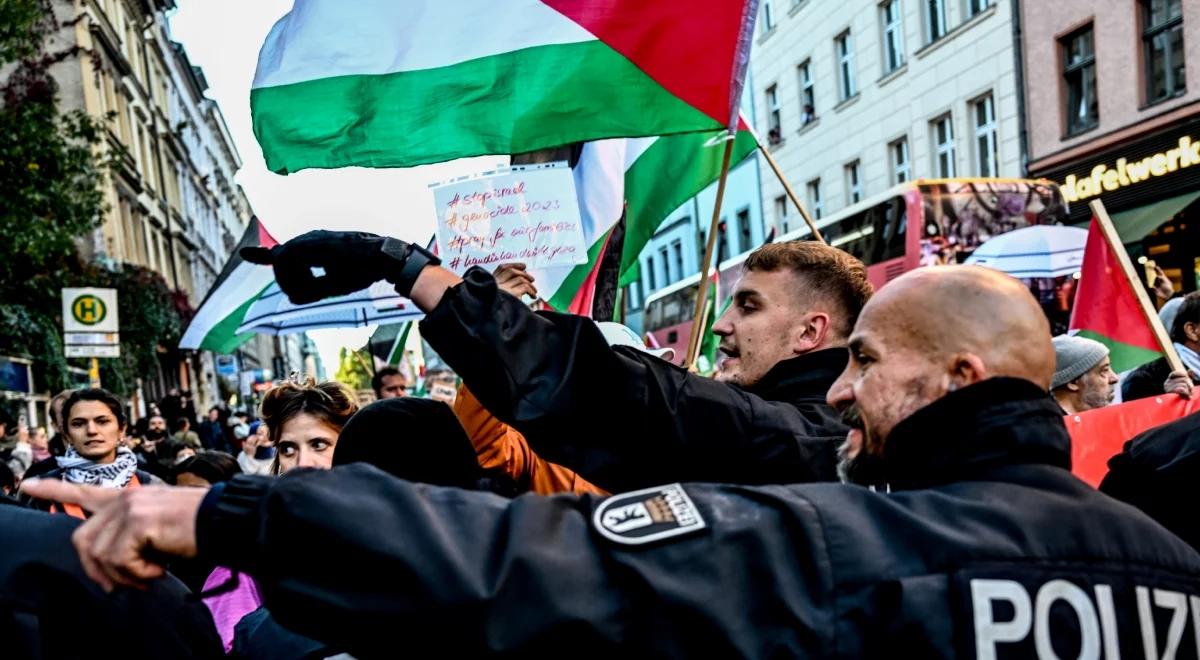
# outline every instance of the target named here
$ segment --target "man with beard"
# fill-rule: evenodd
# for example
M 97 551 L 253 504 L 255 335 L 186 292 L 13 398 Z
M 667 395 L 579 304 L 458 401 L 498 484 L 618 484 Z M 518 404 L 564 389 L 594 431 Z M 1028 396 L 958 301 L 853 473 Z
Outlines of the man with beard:
M 141 443 L 133 449 L 138 462 L 139 468 L 147 471 L 161 478 L 166 479 L 170 472 L 160 462 L 158 449 L 160 444 L 166 440 L 169 434 L 166 419 L 162 415 L 154 414 L 147 419 L 146 431 Z
M 501 285 L 519 294 L 538 295 L 531 278 L 520 265 L 494 277 L 478 267 L 460 276 L 438 266 L 438 259 L 415 245 L 366 233 L 311 232 L 272 249 L 247 250 L 243 257 L 255 263 L 274 264 L 277 282 L 293 302 L 301 303 L 357 290 L 385 278 L 426 313 L 421 333 L 491 413 L 520 432 L 540 457 L 573 470 L 591 483 L 611 492 L 682 480 L 761 484 L 836 480 L 836 449 L 847 429 L 824 399 L 830 385 L 847 363 L 846 338 L 871 290 L 863 263 L 840 250 L 810 240 L 764 245 L 747 258 L 729 310 L 713 326 L 726 356 L 719 382 L 690 373 L 630 347 L 611 347 L 591 320 L 573 315 L 531 312 L 516 296 L 501 292 Z
M 1055 354 L 1055 371 L 1051 384 L 1051 392 L 1066 414 L 1075 414 L 1107 406 L 1112 403 L 1119 380 L 1112 369 L 1108 348 L 1100 342 L 1083 337 L 1062 335 L 1053 339 Z
M 486 494 L 409 484 L 368 467 L 347 466 L 275 479 L 240 476 L 206 493 L 158 488 L 121 496 L 65 484 L 24 485 L 42 497 L 77 498 L 100 510 L 73 538 L 88 572 L 105 586 L 138 584 L 161 573 L 161 555 L 197 555 L 255 576 L 271 614 L 292 630 L 360 656 L 414 636 L 438 640 L 439 651 L 451 657 L 546 655 L 571 647 L 599 657 L 623 652 L 641 657 L 892 657 L 905 658 L 1090 657 L 1196 657 L 1197 621 L 1186 613 L 1200 598 L 1200 555 L 1141 512 L 1113 500 L 1070 475 L 1070 438 L 1048 389 L 1055 367 L 1048 322 L 1024 285 L 1004 274 L 977 267 L 951 266 L 913 271 L 892 282 L 867 304 L 849 340 L 850 362 L 829 393 L 829 401 L 858 421 L 845 442 L 846 471 L 888 486 L 878 490 L 830 484 L 755 487 L 714 484 L 668 485 L 614 496 L 499 499 Z M 314 571 L 311 556 L 340 557 Z

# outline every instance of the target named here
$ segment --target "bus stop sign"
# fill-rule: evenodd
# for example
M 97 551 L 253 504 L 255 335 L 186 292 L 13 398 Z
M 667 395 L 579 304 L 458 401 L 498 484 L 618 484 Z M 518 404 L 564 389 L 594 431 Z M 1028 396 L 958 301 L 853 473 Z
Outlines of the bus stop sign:
M 119 332 L 119 323 L 117 305 L 117 293 L 115 289 L 88 288 L 63 288 L 62 293 L 64 332 L 111 333 Z

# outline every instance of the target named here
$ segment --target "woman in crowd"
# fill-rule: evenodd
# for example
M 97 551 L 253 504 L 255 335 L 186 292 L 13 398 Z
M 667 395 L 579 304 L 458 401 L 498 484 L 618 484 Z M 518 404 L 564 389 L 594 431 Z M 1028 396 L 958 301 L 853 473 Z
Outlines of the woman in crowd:
M 243 473 L 250 474 L 266 475 L 271 473 L 275 455 L 275 448 L 271 445 L 268 426 L 259 419 L 250 425 L 250 432 L 243 442 L 241 451 L 237 454 L 237 462 Z
M 46 427 L 37 427 L 31 432 L 30 439 L 31 452 L 33 462 L 39 462 L 47 459 L 51 457 L 52 453 L 50 449 L 50 439 Z
M 126 418 L 119 400 L 109 392 L 97 388 L 76 390 L 63 404 L 61 416 L 65 426 L 67 448 L 64 456 L 56 456 L 33 465 L 26 474 L 26 478 L 55 478 L 74 483 L 121 489 L 138 487 L 152 483 L 161 483 L 160 479 L 138 468 L 138 462 L 132 451 L 119 445 L 126 425 Z M 57 505 L 46 502 L 33 502 L 35 506 L 55 512 L 61 510 L 75 517 L 84 518 L 86 513 L 76 504 Z
M 332 467 L 334 453 L 341 430 L 358 408 L 357 400 L 351 391 L 342 384 L 334 382 L 317 383 L 311 378 L 301 382 L 289 381 L 269 390 L 262 401 L 260 415 L 276 451 L 271 467 L 271 474 L 280 475 L 296 468 L 328 469 Z M 225 592 L 203 599 L 210 610 L 227 652 L 232 649 L 235 627 L 241 619 L 261 606 L 263 601 L 257 587 L 249 576 L 234 573 L 227 568 L 217 567 L 204 583 L 204 591 L 216 590 Z M 232 589 L 226 590 L 235 579 L 237 584 Z

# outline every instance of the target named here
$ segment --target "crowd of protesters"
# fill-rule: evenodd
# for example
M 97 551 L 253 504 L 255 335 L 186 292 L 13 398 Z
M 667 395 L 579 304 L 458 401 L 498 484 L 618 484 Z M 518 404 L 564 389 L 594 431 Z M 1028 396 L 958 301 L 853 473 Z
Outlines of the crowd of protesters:
M 1122 389 L 1103 344 L 1081 337 L 1054 337 L 1037 302 L 1020 282 L 983 268 L 952 266 L 916 270 L 873 292 L 860 261 L 813 241 L 768 244 L 748 257 L 728 310 L 713 325 L 724 359 L 714 379 L 674 366 L 621 325 L 529 309 L 520 297 L 537 297 L 536 283 L 520 264 L 456 276 L 420 247 L 369 235 L 315 232 L 244 258 L 273 265 L 279 286 L 297 303 L 338 295 L 385 278 L 427 314 L 421 333 L 455 371 L 428 374 L 422 398 L 398 369 L 379 369 L 371 383 L 379 400 L 361 408 L 344 385 L 293 378 L 266 392 L 255 419 L 214 408 L 196 425 L 190 397 L 174 390 L 148 417 L 130 425 L 120 401 L 101 389 L 66 391 L 51 401 L 51 437 L 0 417 L 21 435 L 5 456 L 13 475 L 0 474 L 12 507 L 0 507 L 0 530 L 17 523 L 45 529 L 33 544 L 54 545 L 56 580 L 77 579 L 88 606 L 120 614 L 156 607 L 178 613 L 168 640 L 155 630 L 153 657 L 321 658 L 414 655 L 605 655 L 623 650 L 637 657 L 1096 657 L 1200 655 L 1200 524 L 1180 497 L 1200 467 L 1200 430 L 1193 416 L 1131 440 L 1099 492 L 1070 475 L 1071 445 L 1062 417 L 1108 406 Z M 1127 376 L 1125 399 L 1169 393 L 1190 397 L 1200 366 L 1200 293 L 1164 306 L 1165 324 L 1191 372 L 1178 373 L 1155 363 Z M 0 609 L 0 628 L 25 631 L 22 649 L 65 648 L 38 627 L 72 592 L 24 584 L 12 576 L 41 559 L 33 550 L 0 562 L 0 591 L 36 605 Z M 1172 618 L 1176 600 L 1193 614 Z M 96 587 L 125 596 L 106 602 Z M 68 535 L 78 555 L 61 554 Z

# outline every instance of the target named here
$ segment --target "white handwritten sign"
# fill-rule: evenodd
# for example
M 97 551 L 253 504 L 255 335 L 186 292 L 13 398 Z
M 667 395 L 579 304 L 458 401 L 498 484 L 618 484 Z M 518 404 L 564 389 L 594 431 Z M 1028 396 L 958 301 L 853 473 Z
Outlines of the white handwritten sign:
M 437 230 L 439 250 L 444 266 L 460 274 L 476 264 L 492 270 L 501 263 L 520 262 L 531 268 L 583 264 L 587 259 L 573 175 L 565 162 L 507 168 L 433 186 L 438 221 Z

